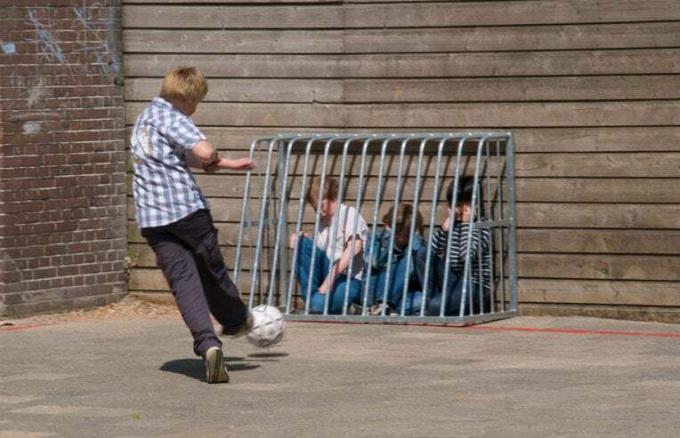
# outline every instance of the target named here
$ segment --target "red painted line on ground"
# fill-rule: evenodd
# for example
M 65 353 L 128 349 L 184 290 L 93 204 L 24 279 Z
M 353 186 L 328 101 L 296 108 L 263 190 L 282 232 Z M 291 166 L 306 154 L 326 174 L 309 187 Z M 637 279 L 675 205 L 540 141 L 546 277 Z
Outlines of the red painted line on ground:
M 516 327 L 504 326 L 500 327 L 484 325 L 477 325 L 471 326 L 436 324 L 413 323 L 403 324 L 393 324 L 397 326 L 413 326 L 437 328 L 474 331 L 516 332 L 558 334 L 581 335 L 616 336 L 639 337 L 678 338 L 680 338 L 680 332 L 640 332 L 617 330 L 581 329 L 553 328 L 542 328 Z M 331 324 L 372 324 L 370 323 L 355 321 L 289 321 L 293 322 Z M 380 325 L 386 325 L 389 323 L 384 323 Z
M 620 330 L 577 329 L 543 328 L 511 327 L 474 326 L 470 327 L 461 327 L 467 330 L 480 330 L 504 332 L 519 332 L 542 333 L 570 334 L 581 335 L 621 336 L 646 337 L 680 338 L 680 333 L 670 332 L 635 332 Z
M 0 327 L 0 332 L 5 332 L 20 331 L 32 329 L 36 328 L 45 327 L 50 325 L 52 324 L 33 324 L 31 325 L 16 325 Z

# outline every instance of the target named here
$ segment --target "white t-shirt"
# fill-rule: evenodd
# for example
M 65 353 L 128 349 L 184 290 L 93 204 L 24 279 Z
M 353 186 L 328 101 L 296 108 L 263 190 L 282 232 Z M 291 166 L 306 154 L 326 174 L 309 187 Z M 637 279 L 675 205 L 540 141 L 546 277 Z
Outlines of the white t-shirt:
M 330 223 L 319 222 L 319 232 L 315 238 L 315 243 L 319 248 L 324 250 L 327 256 L 333 263 L 340 259 L 345 248 L 345 242 L 350 247 L 355 218 L 358 218 L 356 230 L 357 239 L 361 239 L 366 246 L 368 234 L 367 224 L 361 215 L 357 213 L 355 208 L 340 203 Z M 352 265 L 352 276 L 357 279 L 361 280 L 364 266 L 362 251 L 353 258 Z M 334 230 L 339 222 L 339 227 L 335 236 L 335 248 L 331 243 L 334 234 Z

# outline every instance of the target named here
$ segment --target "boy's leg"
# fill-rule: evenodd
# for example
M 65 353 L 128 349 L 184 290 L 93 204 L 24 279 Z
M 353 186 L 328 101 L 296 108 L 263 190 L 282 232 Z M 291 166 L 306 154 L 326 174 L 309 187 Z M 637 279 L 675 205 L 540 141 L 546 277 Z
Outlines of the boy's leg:
M 392 265 L 391 274 L 390 285 L 388 289 L 388 296 L 387 303 L 394 309 L 401 309 L 404 285 L 409 279 L 406 270 L 406 257 L 401 257 Z
M 341 275 L 336 278 L 329 299 L 329 314 L 338 314 L 342 313 L 346 291 L 348 295 L 348 306 L 353 303 L 358 303 L 359 298 L 361 291 L 362 282 L 353 277 L 349 282 L 349 291 L 347 291 L 347 285 L 348 281 L 346 275 Z M 323 300 L 319 300 L 321 305 L 319 314 L 323 312 L 323 306 L 325 298 L 325 295 L 317 294 L 324 299 Z
M 209 233 L 196 250 L 196 258 L 208 302 L 211 312 L 222 326 L 225 334 L 236 332 L 247 320 L 247 308 L 240 296 L 239 290 L 228 275 L 228 271 L 218 246 L 217 231 L 213 226 L 213 232 Z
M 405 309 L 405 315 L 419 315 L 421 309 L 423 293 L 420 291 L 412 291 L 407 294 Z
M 298 249 L 295 274 L 300 286 L 300 293 L 304 301 L 307 297 L 307 290 L 310 279 L 310 272 L 312 273 L 311 280 L 311 300 L 324 280 L 324 278 L 328 271 L 327 265 L 329 264 L 324 252 L 319 248 L 316 249 L 313 266 L 312 265 L 312 253 L 315 244 L 311 238 L 307 237 L 301 237 L 298 242 Z
M 427 305 L 428 313 L 433 316 L 439 316 L 443 299 L 443 295 L 442 291 L 444 278 L 444 272 L 447 268 L 443 259 L 436 257 L 432 259 L 434 267 L 433 272 L 433 280 L 432 288 L 433 294 Z M 447 282 L 446 300 L 444 316 L 458 316 L 460 309 L 460 304 L 463 282 L 455 272 L 449 270 Z
M 433 254 L 429 268 L 428 295 L 426 298 L 426 313 L 431 316 L 439 316 L 442 298 L 442 286 L 443 278 L 440 278 L 445 261 Z
M 222 343 L 216 335 L 210 318 L 209 307 L 203 289 L 192 251 L 176 238 L 170 234 L 159 231 L 151 233 L 142 231 L 144 236 L 156 254 L 158 266 L 162 269 L 165 277 L 170 287 L 183 319 L 194 339 L 194 352 L 199 356 L 204 356 L 208 349 L 212 347 L 221 348 Z
M 445 306 L 445 316 L 459 316 L 461 305 L 463 282 L 462 278 L 453 272 L 449 272 L 448 285 L 447 287 L 448 291 L 447 302 Z M 466 302 L 466 313 L 469 313 L 469 307 Z
M 240 296 L 238 289 L 229 277 L 223 258 L 218 246 L 217 235 L 210 213 L 206 210 L 199 210 L 184 220 L 178 221 L 170 226 L 173 233 L 179 238 L 186 242 L 192 250 L 201 280 L 205 296 L 211 312 L 217 321 L 223 326 L 225 333 L 229 333 L 237 330 L 247 322 L 247 309 Z
M 363 281 L 369 281 L 368 290 L 368 297 L 367 304 L 371 306 L 376 304 L 382 302 L 383 296 L 384 287 L 386 279 L 386 274 L 383 270 L 376 273 L 374 270 L 369 280 L 368 278 Z

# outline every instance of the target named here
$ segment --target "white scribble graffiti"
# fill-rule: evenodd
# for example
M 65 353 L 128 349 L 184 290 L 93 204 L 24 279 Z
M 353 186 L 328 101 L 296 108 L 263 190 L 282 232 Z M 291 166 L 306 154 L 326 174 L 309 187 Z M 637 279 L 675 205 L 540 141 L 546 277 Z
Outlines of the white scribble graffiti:
M 104 73 L 117 75 L 121 74 L 121 61 L 115 33 L 121 27 L 115 6 L 105 6 L 98 2 L 89 4 L 84 0 L 81 6 L 73 8 L 74 17 L 72 30 L 77 32 L 76 44 L 78 48 L 74 49 L 72 53 L 91 55 L 93 59 L 91 62 L 69 62 L 52 30 L 52 24 L 48 9 L 42 8 L 27 8 L 28 20 L 35 30 L 37 38 L 26 41 L 36 43 L 39 47 L 38 51 L 42 60 L 48 63 L 68 64 L 70 73 L 74 74 L 91 73 L 93 67 Z M 102 37 L 101 24 L 105 25 L 106 36 Z
M 36 32 L 37 39 L 34 40 L 30 39 L 26 40 L 29 42 L 35 42 L 39 47 L 39 53 L 41 57 L 51 63 L 57 62 L 64 64 L 66 59 L 61 48 L 49 29 L 51 25 L 49 14 L 47 17 L 47 26 L 42 23 L 39 10 L 34 8 L 28 8 L 27 11 L 28 17 Z
M 73 9 L 77 21 L 84 31 L 78 34 L 78 43 L 81 47 L 75 51 L 88 54 L 93 54 L 96 60 L 96 64 L 106 72 L 117 74 L 120 72 L 121 63 L 111 33 L 107 39 L 101 39 L 97 30 L 93 25 L 90 17 L 95 16 L 104 16 L 108 18 L 107 23 L 115 28 L 118 19 L 113 8 L 104 6 L 97 2 L 88 6 L 84 0 L 82 6 Z M 107 14 L 98 14 L 99 10 L 104 10 Z

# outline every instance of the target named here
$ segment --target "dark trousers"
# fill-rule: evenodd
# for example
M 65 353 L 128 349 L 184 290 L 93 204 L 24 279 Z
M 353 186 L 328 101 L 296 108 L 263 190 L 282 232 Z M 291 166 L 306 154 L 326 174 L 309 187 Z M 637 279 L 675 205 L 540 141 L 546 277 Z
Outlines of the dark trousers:
M 161 268 L 174 296 L 181 314 L 194 339 L 194 352 L 201 357 L 212 346 L 222 347 L 222 343 L 215 333 L 210 314 L 229 332 L 241 326 L 246 321 L 247 309 L 240 297 L 239 291 L 228 275 L 224 261 L 218 247 L 217 232 L 209 211 L 203 208 L 176 222 L 164 226 L 141 229 L 141 233 L 155 252 L 158 266 Z
M 443 299 L 443 282 L 446 268 L 444 259 L 440 257 L 434 256 L 431 261 L 430 282 L 430 298 L 427 305 L 427 314 L 434 316 L 439 316 Z M 463 273 L 449 269 L 449 273 L 447 281 L 447 291 L 445 308 L 444 313 L 445 316 L 459 316 L 461 304 L 463 287 Z M 481 312 L 481 303 L 484 302 L 484 311 L 488 313 L 489 309 L 488 303 L 489 301 L 488 294 L 485 290 L 484 297 L 480 297 L 480 288 L 478 284 L 473 281 L 469 280 L 464 315 L 477 314 Z

